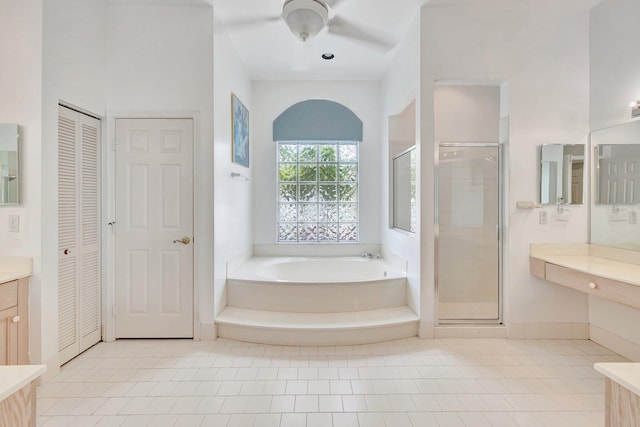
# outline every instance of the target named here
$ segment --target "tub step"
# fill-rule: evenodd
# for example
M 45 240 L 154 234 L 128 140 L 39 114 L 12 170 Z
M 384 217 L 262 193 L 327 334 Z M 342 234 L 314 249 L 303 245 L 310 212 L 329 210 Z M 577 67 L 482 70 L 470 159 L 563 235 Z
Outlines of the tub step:
M 222 311 L 216 320 L 219 336 L 242 341 L 281 345 L 305 345 L 310 346 L 333 345 L 350 345 L 380 342 L 409 337 L 417 335 L 418 329 L 418 316 L 407 306 L 364 311 L 333 313 L 302 313 L 255 310 L 229 306 Z

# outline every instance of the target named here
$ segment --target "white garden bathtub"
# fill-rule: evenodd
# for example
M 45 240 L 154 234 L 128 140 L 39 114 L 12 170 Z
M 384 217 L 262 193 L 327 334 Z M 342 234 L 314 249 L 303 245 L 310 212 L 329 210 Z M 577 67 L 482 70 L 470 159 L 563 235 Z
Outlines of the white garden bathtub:
M 264 282 L 291 283 L 350 283 L 380 281 L 402 278 L 406 277 L 405 272 L 400 268 L 389 263 L 382 259 L 372 259 L 360 257 L 254 257 L 227 275 L 229 279 Z

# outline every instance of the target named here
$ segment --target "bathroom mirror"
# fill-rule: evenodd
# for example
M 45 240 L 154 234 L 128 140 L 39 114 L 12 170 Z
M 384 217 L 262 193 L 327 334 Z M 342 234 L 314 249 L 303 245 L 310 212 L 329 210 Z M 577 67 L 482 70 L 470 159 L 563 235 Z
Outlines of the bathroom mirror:
M 415 233 L 416 223 L 416 162 L 415 147 L 413 147 L 402 153 L 393 159 L 393 165 L 392 169 L 393 173 L 393 227 Z
M 544 205 L 569 204 L 583 204 L 584 184 L 585 144 L 546 144 L 541 146 L 540 154 L 541 164 L 540 187 L 540 203 Z
M 640 203 L 640 144 L 600 144 L 595 147 L 594 154 L 596 160 L 595 169 L 596 174 L 595 179 L 595 204 L 622 205 L 632 205 Z
M 19 202 L 19 167 L 18 144 L 18 124 L 0 124 L 0 205 L 17 205 Z
M 592 132 L 590 140 L 592 160 L 591 177 L 592 199 L 590 214 L 591 218 L 590 242 L 594 244 L 609 246 L 640 251 L 640 121 L 636 121 Z
M 416 111 L 416 101 L 412 101 L 400 114 L 389 117 L 389 157 L 390 161 L 389 184 L 389 226 L 393 229 L 414 233 L 416 229 Z

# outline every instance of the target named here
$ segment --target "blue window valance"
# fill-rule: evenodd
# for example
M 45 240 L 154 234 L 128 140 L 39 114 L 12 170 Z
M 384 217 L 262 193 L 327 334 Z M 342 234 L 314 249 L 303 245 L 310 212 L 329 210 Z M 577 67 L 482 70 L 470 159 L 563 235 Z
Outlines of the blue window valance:
M 350 109 L 339 103 L 327 100 L 312 99 L 300 102 L 288 108 L 273 123 L 273 141 L 356 141 L 361 142 L 363 138 L 363 123 Z

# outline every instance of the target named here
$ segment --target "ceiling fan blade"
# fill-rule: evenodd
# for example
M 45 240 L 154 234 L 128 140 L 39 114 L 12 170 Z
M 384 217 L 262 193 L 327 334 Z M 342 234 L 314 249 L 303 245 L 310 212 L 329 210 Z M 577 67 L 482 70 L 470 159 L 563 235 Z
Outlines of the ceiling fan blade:
M 396 43 L 381 35 L 380 35 L 373 30 L 368 29 L 362 26 L 358 25 L 339 17 L 334 17 L 327 25 L 329 33 L 339 36 L 348 38 L 369 44 L 371 46 L 384 51 L 388 51 L 395 47 Z
M 226 28 L 235 29 L 243 29 L 249 27 L 254 27 L 260 25 L 267 24 L 280 21 L 282 19 L 281 16 L 273 16 L 271 17 L 252 17 L 233 20 L 225 21 L 222 22 Z

